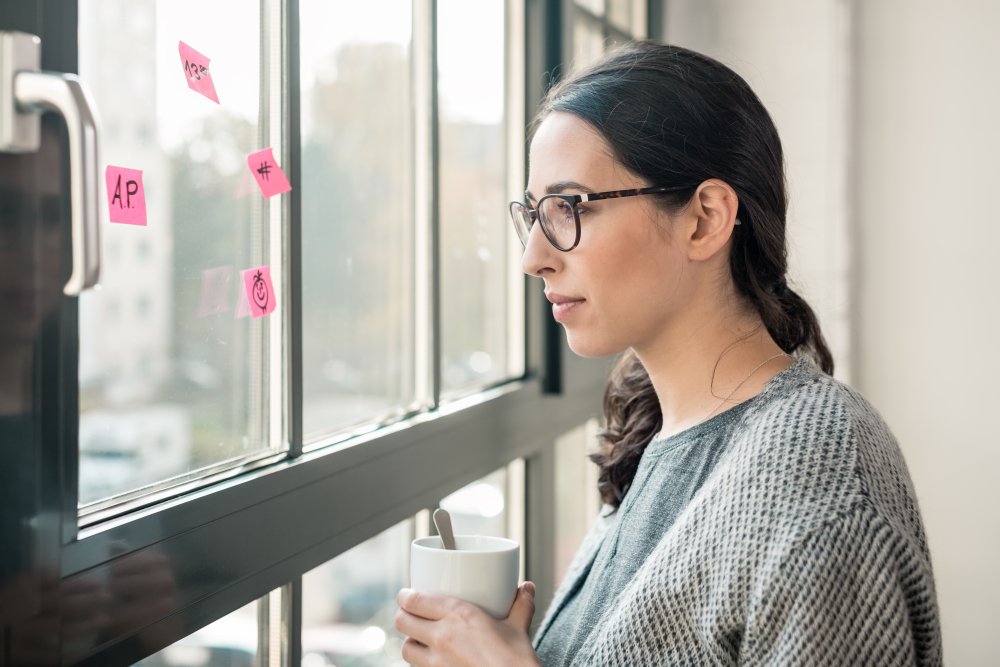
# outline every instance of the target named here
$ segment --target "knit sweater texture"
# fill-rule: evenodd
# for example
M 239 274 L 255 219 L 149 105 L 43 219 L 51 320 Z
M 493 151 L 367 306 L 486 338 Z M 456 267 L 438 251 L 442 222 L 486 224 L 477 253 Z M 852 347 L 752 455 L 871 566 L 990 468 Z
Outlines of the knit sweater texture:
M 732 439 L 706 479 L 624 587 L 603 604 L 600 618 L 573 657 L 572 666 L 722 665 L 941 665 L 940 629 L 931 562 L 914 490 L 898 445 L 882 419 L 857 392 L 820 372 L 811 361 L 800 359 L 769 383 L 767 400 L 756 401 L 741 412 L 739 427 L 731 430 Z M 536 634 L 536 648 L 571 593 L 579 590 L 606 538 L 628 505 L 609 517 L 607 507 L 588 533 Z

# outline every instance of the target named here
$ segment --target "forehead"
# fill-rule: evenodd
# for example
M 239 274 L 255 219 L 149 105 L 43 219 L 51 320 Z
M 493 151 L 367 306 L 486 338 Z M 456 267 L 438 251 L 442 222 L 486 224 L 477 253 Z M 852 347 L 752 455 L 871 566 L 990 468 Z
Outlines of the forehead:
M 539 126 L 532 140 L 529 155 L 529 190 L 536 196 L 543 193 L 551 183 L 573 181 L 593 187 L 607 186 L 610 179 L 619 171 L 623 171 L 614 158 L 611 148 L 602 135 L 589 124 L 574 115 L 561 112 L 553 112 L 546 117 Z

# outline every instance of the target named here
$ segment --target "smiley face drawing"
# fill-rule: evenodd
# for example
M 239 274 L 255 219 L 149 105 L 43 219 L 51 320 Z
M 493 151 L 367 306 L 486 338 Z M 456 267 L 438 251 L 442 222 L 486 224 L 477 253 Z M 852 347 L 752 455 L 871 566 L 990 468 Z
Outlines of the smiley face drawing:
M 262 275 L 261 271 L 257 270 L 253 279 L 252 292 L 252 297 L 255 303 L 261 310 L 266 312 L 269 298 L 269 293 L 267 284 Z

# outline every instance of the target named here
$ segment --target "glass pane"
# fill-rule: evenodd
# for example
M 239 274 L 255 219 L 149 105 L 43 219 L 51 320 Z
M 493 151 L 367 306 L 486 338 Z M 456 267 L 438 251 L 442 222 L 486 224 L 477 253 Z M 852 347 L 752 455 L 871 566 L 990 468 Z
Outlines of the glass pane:
M 262 147 L 259 13 L 238 0 L 157 2 L 103 2 L 79 0 L 80 72 L 93 94 L 102 117 L 102 159 L 105 164 L 143 171 L 141 176 L 114 181 L 108 208 L 135 208 L 141 183 L 145 198 L 147 225 L 103 224 L 103 285 L 80 298 L 80 503 L 84 504 L 210 466 L 269 451 L 267 349 L 269 328 L 281 312 L 279 259 L 270 259 L 279 307 L 269 318 L 250 318 L 240 272 L 269 263 L 267 207 L 247 168 L 246 155 Z M 208 57 L 219 104 L 189 88 L 179 53 L 179 40 Z
M 407 667 L 400 654 L 403 638 L 393 627 L 397 608 L 395 597 L 398 591 L 407 585 L 410 542 L 413 538 L 413 520 L 406 520 L 303 575 L 302 616 L 302 667 Z
M 603 16 L 605 9 L 605 0 L 576 0 L 576 4 L 581 8 L 585 9 L 597 16 Z
M 258 602 L 255 601 L 163 649 L 157 653 L 135 664 L 139 667 L 256 667 L 263 662 L 258 662 Z
M 438 81 L 440 129 L 441 313 L 442 391 L 448 394 L 502 380 L 506 374 L 507 328 L 506 321 L 510 264 L 506 245 L 509 240 L 507 210 L 505 123 L 504 0 L 438 0 Z
M 612 24 L 626 32 L 631 32 L 632 28 L 632 11 L 633 0 L 607 0 L 608 4 L 608 19 Z
M 574 56 L 572 65 L 574 69 L 582 68 L 595 60 L 603 53 L 605 45 L 602 25 L 600 23 L 582 16 L 577 16 L 573 30 L 573 50 Z
M 373 0 L 361 3 L 304 0 L 300 3 L 302 143 L 304 431 L 311 438 L 359 423 L 378 420 L 406 408 L 414 400 L 413 363 L 413 291 L 414 179 L 411 62 L 411 2 L 407 0 Z
M 460 489 L 441 500 L 440 506 L 448 511 L 451 517 L 455 533 L 465 535 L 486 535 L 490 536 L 518 538 L 509 534 L 508 514 L 506 496 L 507 472 L 506 468 L 502 468 L 487 476 Z
M 600 508 L 600 501 L 597 486 L 598 468 L 588 459 L 588 454 L 597 448 L 598 421 L 592 419 L 557 439 L 555 445 L 555 572 L 557 580 L 561 580 L 591 524 L 596 518 Z

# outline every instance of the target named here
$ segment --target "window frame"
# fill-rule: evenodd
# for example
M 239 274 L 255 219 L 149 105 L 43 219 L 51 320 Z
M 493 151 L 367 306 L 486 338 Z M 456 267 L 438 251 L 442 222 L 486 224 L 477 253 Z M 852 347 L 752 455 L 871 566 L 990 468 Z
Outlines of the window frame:
M 59 508 L 62 540 L 56 547 L 61 578 L 106 576 L 113 560 L 150 550 L 169 557 L 178 587 L 176 605 L 151 624 L 130 633 L 108 638 L 77 663 L 85 665 L 130 664 L 280 587 L 289 632 L 287 656 L 301 657 L 301 575 L 400 521 L 430 507 L 455 490 L 519 458 L 525 459 L 526 496 L 524 502 L 526 576 L 536 581 L 543 596 L 554 590 L 553 525 L 554 441 L 599 412 L 604 385 L 613 360 L 586 360 L 569 353 L 561 327 L 553 321 L 539 281 L 523 278 L 525 375 L 441 405 L 439 368 L 434 371 L 434 409 L 328 446 L 303 452 L 301 190 L 293 187 L 285 205 L 287 310 L 283 323 L 286 357 L 288 455 L 238 472 L 216 482 L 164 500 L 153 497 L 125 513 L 80 528 L 77 521 L 77 416 L 75 407 L 63 408 L 58 432 L 48 431 L 46 452 L 58 441 L 61 482 L 46 485 L 47 506 Z M 521 53 L 507 61 L 524 65 L 524 119 L 529 119 L 568 56 L 572 0 L 525 0 L 517 5 L 524 34 Z M 41 35 L 48 68 L 72 72 L 78 71 L 77 0 L 43 0 L 35 14 L 19 9 L 4 10 L 4 22 Z M 300 178 L 301 154 L 298 30 L 298 0 L 281 2 L 281 36 L 288 80 L 282 82 L 286 171 L 293 184 Z M 437 248 L 437 95 L 431 94 L 431 190 L 432 360 L 440 359 Z M 75 382 L 61 381 L 58 390 L 68 405 L 76 405 L 75 358 L 77 303 L 67 298 L 58 336 L 43 352 L 63 359 Z M 430 56 L 433 62 L 436 40 L 435 0 L 414 0 L 430 8 Z M 506 225 L 506 212 L 498 210 L 497 219 Z

